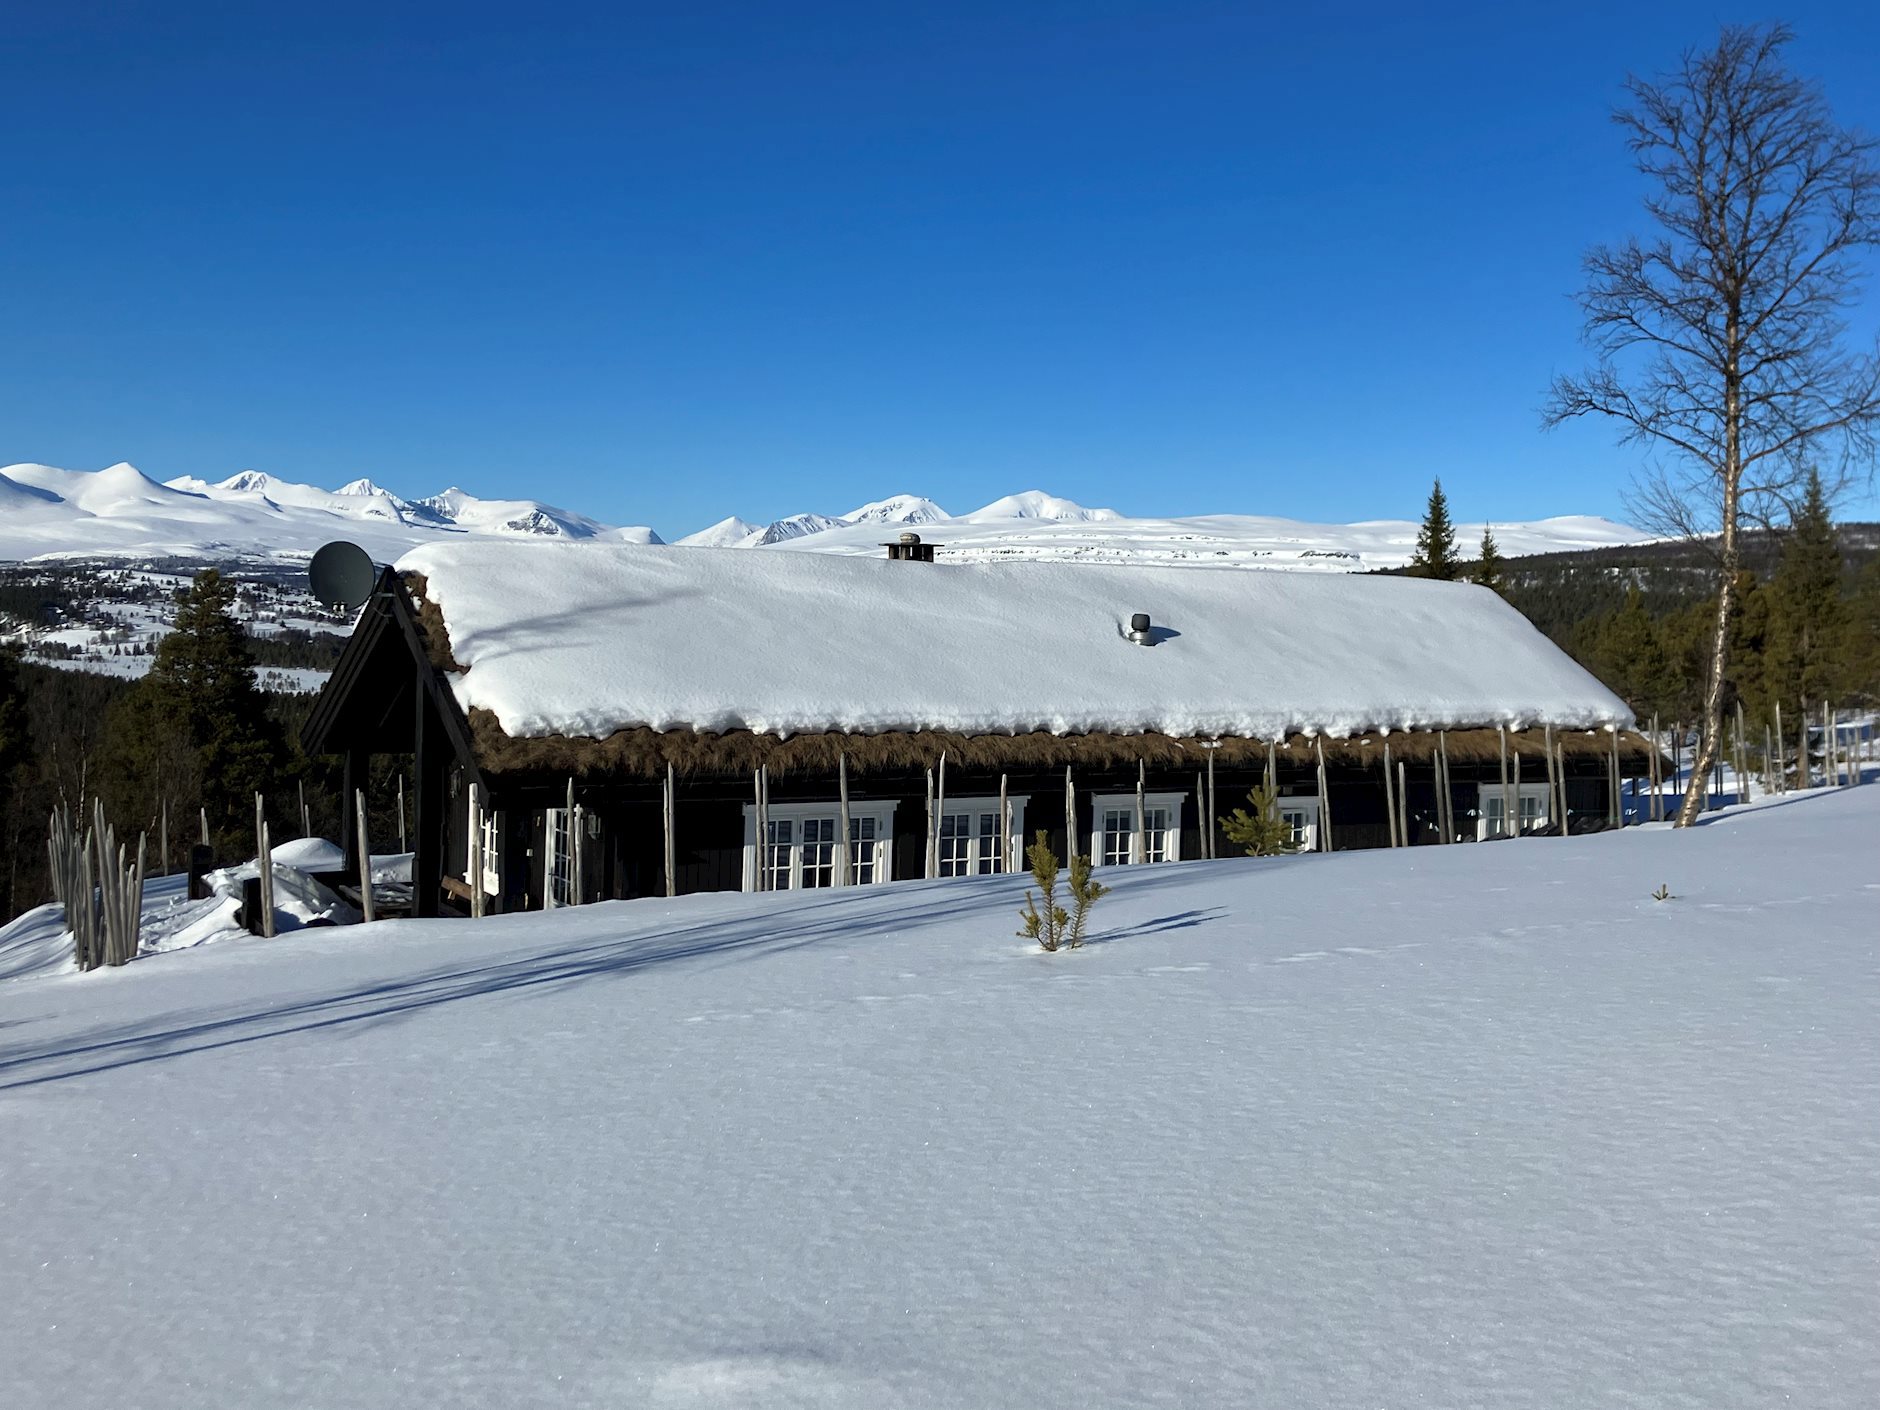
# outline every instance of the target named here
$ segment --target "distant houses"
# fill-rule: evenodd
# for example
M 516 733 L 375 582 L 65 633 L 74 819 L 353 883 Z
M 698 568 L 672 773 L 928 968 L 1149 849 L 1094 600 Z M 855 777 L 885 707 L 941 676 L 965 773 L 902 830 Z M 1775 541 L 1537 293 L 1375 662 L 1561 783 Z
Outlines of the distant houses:
M 308 751 L 345 756 L 349 792 L 376 754 L 415 755 L 414 908 L 419 915 L 481 913 L 700 891 L 807 888 L 1022 870 L 1024 844 L 1042 830 L 1060 856 L 1087 852 L 1103 868 L 1227 855 L 1216 821 L 1270 773 L 1297 846 L 1307 850 L 1473 840 L 1509 833 L 1608 827 L 1620 778 L 1644 775 L 1647 749 L 1625 705 L 1490 592 L 1469 585 L 1350 575 L 1033 563 L 953 565 L 909 534 L 875 558 L 623 545 L 488 542 L 425 546 L 384 571 L 304 732 Z

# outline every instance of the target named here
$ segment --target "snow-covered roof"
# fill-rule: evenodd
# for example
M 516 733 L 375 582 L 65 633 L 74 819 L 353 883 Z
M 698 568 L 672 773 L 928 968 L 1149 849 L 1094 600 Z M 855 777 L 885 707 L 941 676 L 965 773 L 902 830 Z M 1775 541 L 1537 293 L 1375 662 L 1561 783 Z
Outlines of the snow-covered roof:
M 490 709 L 511 737 L 604 736 L 625 727 L 794 734 L 820 731 L 1106 732 L 1241 737 L 1526 723 L 1581 727 L 1631 723 L 1628 707 L 1492 592 L 1469 585 L 1385 577 L 1043 563 L 937 564 L 669 547 L 486 541 L 421 546 L 397 565 L 427 578 L 426 596 L 441 609 L 461 674 L 451 677 L 462 706 Z M 1157 630 L 1154 645 L 1135 645 L 1126 634 L 1133 613 L 1149 613 Z

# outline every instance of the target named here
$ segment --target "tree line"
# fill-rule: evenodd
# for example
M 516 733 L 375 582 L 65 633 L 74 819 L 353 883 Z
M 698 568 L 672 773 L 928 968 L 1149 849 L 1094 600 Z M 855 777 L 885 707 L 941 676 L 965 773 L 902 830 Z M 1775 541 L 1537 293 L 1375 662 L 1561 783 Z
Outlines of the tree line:
M 1640 718 L 1694 724 L 1704 716 L 1718 607 L 1713 562 L 1702 554 L 1640 554 L 1618 565 L 1599 555 L 1555 555 L 1508 564 L 1494 551 L 1491 534 L 1478 561 L 1462 559 L 1439 480 L 1431 494 L 1408 575 L 1490 585 L 1629 704 Z M 1740 553 L 1729 602 L 1728 665 L 1720 698 L 1726 716 L 1740 704 L 1749 718 L 1773 725 L 1778 701 L 1789 721 L 1804 711 L 1811 720 L 1820 707 L 1867 709 L 1880 707 L 1880 554 L 1866 553 L 1857 565 L 1843 551 L 1819 474 L 1809 473 L 1791 523 L 1760 538 L 1757 553 Z

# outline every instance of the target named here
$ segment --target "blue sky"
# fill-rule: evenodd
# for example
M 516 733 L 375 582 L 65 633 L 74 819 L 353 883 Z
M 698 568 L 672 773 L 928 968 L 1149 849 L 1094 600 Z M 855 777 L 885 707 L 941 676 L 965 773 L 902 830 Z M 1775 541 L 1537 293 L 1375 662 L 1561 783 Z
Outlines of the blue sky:
M 1704 5 L 1286 6 L 1106 3 L 260 6 L 75 2 L 11 7 L 1 39 L 0 458 L 92 467 L 127 458 L 158 478 L 256 469 L 333 485 L 362 473 L 411 495 L 458 483 L 475 493 L 525 495 L 677 534 L 731 512 L 758 519 L 911 490 L 960 509 L 1030 486 L 1134 513 L 1248 512 L 1330 520 L 1416 516 L 1436 474 L 1461 518 L 1612 513 L 1639 458 L 1601 425 L 1538 429 L 1548 378 L 1583 361 L 1571 293 L 1585 245 L 1641 227 L 1637 187 L 1608 114 L 1627 70 L 1660 71 L 1739 14 Z M 1841 120 L 1880 130 L 1880 6 L 1789 4 L 1796 67 L 1823 80 Z

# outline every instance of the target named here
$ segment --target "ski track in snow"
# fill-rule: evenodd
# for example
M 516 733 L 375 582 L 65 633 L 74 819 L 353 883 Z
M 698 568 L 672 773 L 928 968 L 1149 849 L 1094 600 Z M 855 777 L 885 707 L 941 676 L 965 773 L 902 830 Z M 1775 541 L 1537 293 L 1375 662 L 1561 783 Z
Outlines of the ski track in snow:
M 1044 956 L 1012 937 L 1023 881 L 992 877 L 786 897 L 707 896 L 468 922 L 397 922 L 156 956 L 123 970 L 0 983 L 0 1330 L 9 1403 L 25 1406 L 1428 1406 L 1871 1407 L 1880 1395 L 1880 789 L 1801 795 L 1717 818 L 1698 830 L 1137 869 L 1117 876 L 1085 951 Z

